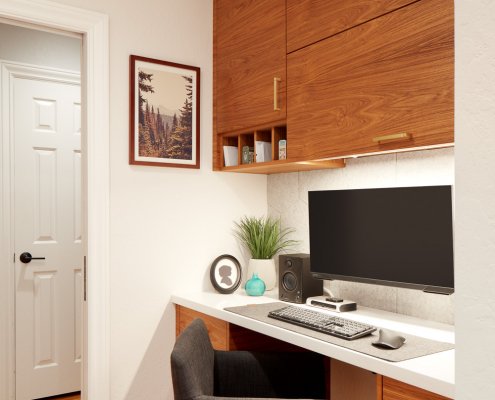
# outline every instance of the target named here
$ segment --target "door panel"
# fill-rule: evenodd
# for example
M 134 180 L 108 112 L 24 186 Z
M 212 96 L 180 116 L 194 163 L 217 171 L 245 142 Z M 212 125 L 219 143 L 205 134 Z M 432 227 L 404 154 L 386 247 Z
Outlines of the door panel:
M 448 398 L 439 395 L 414 386 L 409 385 L 403 382 L 398 381 L 387 377 L 383 377 L 383 400 L 449 400 Z
M 40 244 L 44 242 L 56 243 L 56 219 L 57 215 L 56 204 L 56 149 L 42 148 L 33 148 L 34 163 L 35 167 L 34 176 L 34 205 L 35 209 L 34 222 L 34 227 L 35 233 L 34 238 L 34 242 Z
M 214 48 L 215 70 L 215 108 L 217 133 L 230 132 L 268 124 L 274 121 L 284 120 L 286 116 L 286 57 L 285 0 L 215 0 L 215 41 Z M 274 110 L 274 78 L 280 78 L 276 95 L 279 110 Z
M 301 48 L 370 20 L 407 4 L 416 0 L 355 0 L 351 1 L 347 0 L 287 0 L 287 52 L 289 53 Z
M 80 86 L 33 79 L 15 78 L 13 84 L 12 114 L 14 131 L 14 224 L 15 228 L 16 342 L 16 400 L 27 400 L 80 390 L 82 288 L 81 211 L 80 102 Z M 19 257 L 22 252 L 29 252 L 34 257 L 46 257 L 23 264 Z
M 417 2 L 288 55 L 288 103 L 287 140 L 290 144 L 291 156 L 304 160 L 311 160 L 387 151 L 405 148 L 450 144 L 454 142 L 454 47 L 453 0 L 431 0 Z M 380 142 L 379 137 L 389 136 L 402 133 L 409 135 L 409 140 Z
M 38 272 L 33 273 L 34 289 L 33 301 L 34 303 L 34 368 L 41 368 L 47 366 L 52 366 L 57 364 L 57 358 L 56 354 L 57 346 L 54 342 L 56 329 L 54 325 L 55 323 L 55 316 L 54 303 L 56 272 L 52 271 Z

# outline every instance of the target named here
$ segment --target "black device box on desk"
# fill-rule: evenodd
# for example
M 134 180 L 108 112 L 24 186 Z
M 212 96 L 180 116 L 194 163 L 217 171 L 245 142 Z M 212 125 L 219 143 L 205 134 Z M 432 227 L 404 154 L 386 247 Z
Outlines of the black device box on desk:
M 310 271 L 310 254 L 299 253 L 297 254 L 285 254 L 279 256 L 279 300 L 301 304 L 305 303 L 308 297 L 323 295 L 323 280 L 314 279 Z

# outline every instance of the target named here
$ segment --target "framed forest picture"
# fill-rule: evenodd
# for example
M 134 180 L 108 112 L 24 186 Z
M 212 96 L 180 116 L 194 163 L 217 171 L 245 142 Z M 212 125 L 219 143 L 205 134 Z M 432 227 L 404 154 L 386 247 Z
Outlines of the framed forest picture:
M 200 168 L 200 127 L 199 123 L 200 109 L 200 69 L 196 67 L 131 55 L 130 60 L 130 133 L 129 164 L 191 168 Z

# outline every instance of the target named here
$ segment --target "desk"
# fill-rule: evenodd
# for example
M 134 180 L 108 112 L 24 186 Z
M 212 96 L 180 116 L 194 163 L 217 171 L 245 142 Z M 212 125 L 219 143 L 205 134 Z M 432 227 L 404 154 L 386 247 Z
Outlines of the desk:
M 389 362 L 328 343 L 294 332 L 235 314 L 224 310 L 224 307 L 228 307 L 271 302 L 278 300 L 275 296 L 250 297 L 240 291 L 230 295 L 203 292 L 193 293 L 175 293 L 170 300 L 178 306 L 204 314 L 209 318 L 209 324 L 224 324 L 221 329 L 225 329 L 225 335 L 219 334 L 214 340 L 220 348 L 229 349 L 235 348 L 236 337 L 232 337 L 238 327 L 273 339 L 325 355 L 334 360 L 377 374 L 376 398 L 387 400 L 409 400 L 454 398 L 455 350 L 447 351 L 396 363 Z M 453 343 L 455 339 L 453 326 L 363 307 L 358 307 L 358 311 L 342 314 L 346 318 L 378 326 L 435 340 Z M 180 332 L 181 326 L 180 316 L 178 315 L 177 332 Z M 418 388 L 431 392 L 427 394 Z

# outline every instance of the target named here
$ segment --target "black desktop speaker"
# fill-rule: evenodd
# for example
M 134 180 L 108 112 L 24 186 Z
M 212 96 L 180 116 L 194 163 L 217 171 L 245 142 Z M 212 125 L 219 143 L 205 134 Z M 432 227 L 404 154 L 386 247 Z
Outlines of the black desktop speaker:
M 310 272 L 310 254 L 287 254 L 279 256 L 279 300 L 297 303 L 305 303 L 308 297 L 323 295 L 323 280 L 318 280 L 313 278 Z

